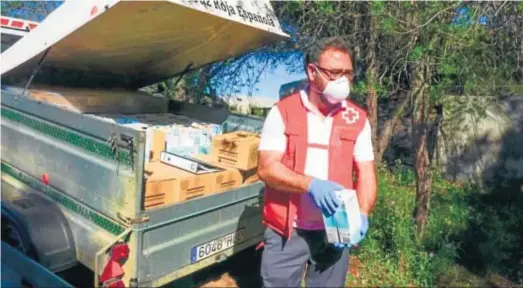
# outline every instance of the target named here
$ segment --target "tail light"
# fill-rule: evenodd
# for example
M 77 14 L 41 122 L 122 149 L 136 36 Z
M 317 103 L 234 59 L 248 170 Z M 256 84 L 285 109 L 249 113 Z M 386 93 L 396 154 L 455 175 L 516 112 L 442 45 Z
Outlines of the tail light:
M 103 269 L 101 276 L 99 276 L 99 285 L 102 287 L 125 287 L 122 279 L 125 274 L 123 267 L 129 256 L 130 250 L 128 244 L 124 242 L 118 242 L 111 247 L 107 256 L 107 260 Z

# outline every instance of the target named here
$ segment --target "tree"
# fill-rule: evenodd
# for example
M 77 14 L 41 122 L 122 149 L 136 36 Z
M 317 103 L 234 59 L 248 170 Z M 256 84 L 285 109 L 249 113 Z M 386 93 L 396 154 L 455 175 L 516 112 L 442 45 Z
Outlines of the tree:
M 226 102 L 231 98 L 239 94 L 244 90 L 248 91 L 249 96 L 254 92 L 255 86 L 260 81 L 262 74 L 273 70 L 279 65 L 285 65 L 294 70 L 292 63 L 300 62 L 300 56 L 292 46 L 291 43 L 284 42 L 272 46 L 264 47 L 247 53 L 234 58 L 227 59 L 206 65 L 197 69 L 193 69 L 184 74 L 179 81 L 171 79 L 144 88 L 144 90 L 151 92 L 160 92 L 171 98 L 201 104 L 216 104 Z
M 463 86 L 462 94 L 475 94 L 492 93 L 496 83 L 509 83 L 511 75 L 504 72 L 513 61 L 497 54 L 498 45 L 484 19 L 489 17 L 489 6 L 478 2 L 444 2 L 416 3 L 408 8 L 404 7 L 403 13 L 397 14 L 398 23 L 406 23 L 405 27 L 395 26 L 395 33 L 408 36 L 415 45 L 406 63 L 409 68 L 409 90 L 414 165 L 416 177 L 416 207 L 414 213 L 418 234 L 423 238 L 429 214 L 432 191 L 432 174 L 435 169 L 433 161 L 435 152 L 430 145 L 436 141 L 438 127 L 442 118 L 441 109 L 435 113 L 435 109 L 441 105 L 442 96 L 456 85 Z M 388 3 L 392 5 L 402 5 L 398 3 Z
M 423 236 L 430 210 L 433 163 L 438 130 L 442 119 L 442 95 L 459 85 L 462 94 L 486 94 L 494 92 L 495 83 L 508 83 L 513 74 L 505 71 L 512 71 L 518 53 L 511 53 L 509 58 L 503 58 L 499 50 L 510 46 L 520 30 L 516 29 L 520 16 L 516 13 L 505 13 L 501 18 L 499 10 L 519 11 L 512 7 L 520 4 L 465 2 L 379 2 L 278 2 L 275 6 L 280 18 L 296 27 L 295 40 L 298 46 L 303 49 L 316 38 L 333 36 L 344 37 L 352 45 L 357 73 L 355 86 L 360 94 L 364 94 L 370 121 L 374 131 L 373 140 L 377 160 L 381 159 L 396 126 L 406 111 L 411 116 L 413 161 L 416 172 L 416 207 L 414 213 L 419 234 Z M 384 103 L 399 95 L 398 91 L 405 91 L 408 97 L 401 98 L 398 105 L 392 109 L 392 116 L 382 125 L 378 125 L 378 109 L 380 100 Z M 504 19 L 495 21 L 497 26 L 488 25 L 487 19 Z M 481 104 L 476 108 L 481 110 Z
M 382 157 L 394 133 L 395 128 L 404 114 L 407 106 L 407 98 L 403 97 L 389 118 L 379 120 L 383 121 L 381 125 L 378 121 L 379 108 L 378 101 L 382 100 L 382 106 L 386 106 L 390 97 L 402 97 L 398 92 L 402 90 L 398 81 L 392 81 L 393 78 L 400 78 L 401 71 L 392 71 L 390 67 L 391 59 L 397 58 L 389 53 L 394 50 L 389 48 L 400 46 L 397 38 L 389 37 L 383 33 L 383 26 L 387 24 L 380 20 L 383 16 L 385 2 L 349 2 L 345 1 L 333 2 L 294 2 L 286 1 L 274 3 L 275 9 L 280 19 L 290 24 L 296 31 L 293 35 L 296 46 L 303 50 L 313 41 L 318 38 L 335 36 L 343 38 L 351 46 L 356 74 L 354 86 L 356 88 L 353 94 L 363 96 L 361 102 L 366 104 L 371 129 L 376 162 L 381 162 Z M 303 65 L 300 61 L 298 64 Z
M 61 5 L 64 1 L 2 1 L 0 6 L 1 10 L 1 14 L 5 16 L 24 19 L 39 22 L 43 21 L 47 15 L 53 11 Z

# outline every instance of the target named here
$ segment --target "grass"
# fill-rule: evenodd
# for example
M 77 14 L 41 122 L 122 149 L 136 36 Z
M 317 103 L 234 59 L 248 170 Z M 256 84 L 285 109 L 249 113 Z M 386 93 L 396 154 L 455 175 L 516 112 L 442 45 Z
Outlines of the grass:
M 391 170 L 380 169 L 379 184 L 379 198 L 370 220 L 370 228 L 369 233 L 358 249 L 352 251 L 351 268 L 347 278 L 347 286 L 457 286 L 462 287 L 493 286 L 493 281 L 515 285 L 523 284 L 521 248 L 521 228 L 522 214 L 514 209 L 522 205 L 514 203 L 508 208 L 500 208 L 498 203 L 490 198 L 485 201 L 484 196 L 475 186 L 451 183 L 436 175 L 434 179 L 433 196 L 426 240 L 418 241 L 415 236 L 412 215 L 415 197 L 415 181 L 413 171 L 399 167 Z
M 412 217 L 415 195 L 415 179 L 411 170 L 399 166 L 392 169 L 379 168 L 379 198 L 374 211 L 370 218 L 370 228 L 367 236 L 358 249 L 352 250 L 350 270 L 347 276 L 347 286 L 352 287 L 372 286 L 417 287 L 437 286 L 442 287 L 508 287 L 523 286 L 523 235 L 523 208 L 522 193 L 520 189 L 522 182 L 505 184 L 489 192 L 471 185 L 452 183 L 435 174 L 433 186 L 433 196 L 426 240 L 418 241 L 414 236 L 414 225 Z M 238 260 L 231 262 L 214 274 L 221 275 L 225 271 L 229 271 L 240 287 L 259 287 L 259 251 L 250 255 L 246 252 L 245 256 L 236 256 Z M 199 273 L 207 280 L 210 273 L 206 270 Z M 216 287 L 219 283 L 213 280 L 208 284 Z

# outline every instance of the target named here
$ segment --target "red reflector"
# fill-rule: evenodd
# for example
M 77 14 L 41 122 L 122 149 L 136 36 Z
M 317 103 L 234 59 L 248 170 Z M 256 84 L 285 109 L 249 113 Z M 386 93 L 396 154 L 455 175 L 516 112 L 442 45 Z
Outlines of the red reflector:
M 49 177 L 47 173 L 43 173 L 42 176 L 42 182 L 46 185 L 50 184 L 49 183 Z
M 124 275 L 124 272 L 121 265 L 117 262 L 111 259 L 110 258 L 104 269 L 102 274 L 99 279 L 100 282 L 103 283 L 109 280 L 114 278 L 118 278 Z
M 129 256 L 130 249 L 126 243 L 119 243 L 112 246 L 111 251 L 111 259 L 115 261 L 117 261 L 126 260 Z
M 1 25 L 6 26 L 8 25 L 9 21 L 9 19 L 5 18 L 1 18 L 0 21 L 1 21 Z
M 93 16 L 97 14 L 98 13 L 98 9 L 97 6 L 93 6 L 90 12 L 90 16 Z
M 28 25 L 30 29 L 30 30 L 34 29 L 37 25 L 38 24 L 29 23 Z
M 22 28 L 24 23 L 21 21 L 14 20 L 12 21 L 11 22 L 11 26 L 18 28 Z

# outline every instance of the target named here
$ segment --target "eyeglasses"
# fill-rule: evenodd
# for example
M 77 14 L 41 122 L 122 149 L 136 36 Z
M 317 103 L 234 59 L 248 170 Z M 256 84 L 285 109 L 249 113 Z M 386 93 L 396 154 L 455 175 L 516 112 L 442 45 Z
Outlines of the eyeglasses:
M 341 78 L 342 76 L 346 76 L 349 80 L 353 80 L 353 71 L 349 69 L 327 69 L 315 64 L 313 64 L 317 69 L 329 78 L 329 80 L 335 80 Z

